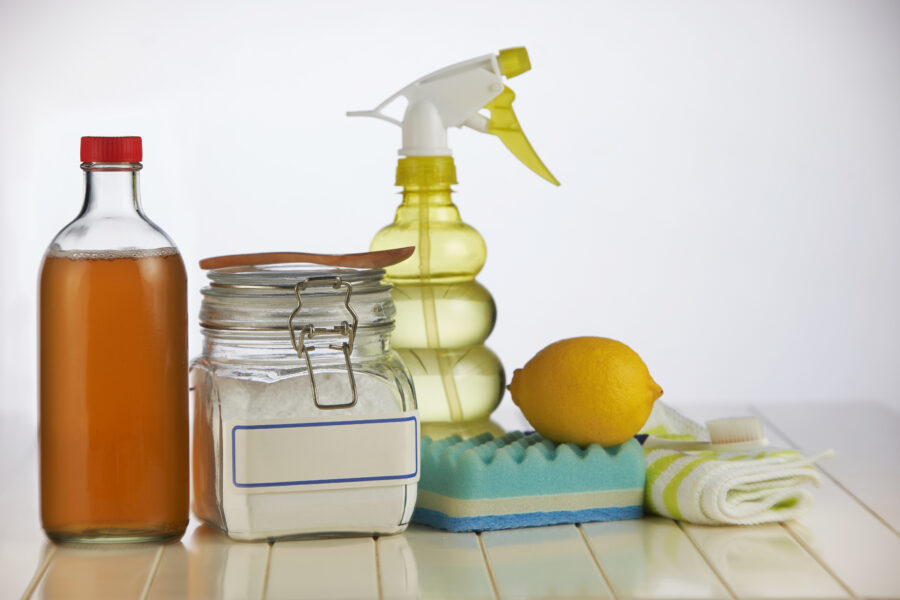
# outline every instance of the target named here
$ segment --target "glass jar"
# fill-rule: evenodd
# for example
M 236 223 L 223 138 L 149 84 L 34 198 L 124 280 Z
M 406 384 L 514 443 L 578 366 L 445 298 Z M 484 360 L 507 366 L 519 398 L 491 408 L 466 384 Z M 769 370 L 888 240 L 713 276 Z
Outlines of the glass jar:
M 395 310 L 381 270 L 334 269 L 296 264 L 209 270 L 210 285 L 204 288 L 200 316 L 204 352 L 191 365 L 194 408 L 193 478 L 195 515 L 238 540 L 256 540 L 311 536 L 391 534 L 405 530 L 414 508 L 419 470 L 419 422 L 410 375 L 390 345 Z

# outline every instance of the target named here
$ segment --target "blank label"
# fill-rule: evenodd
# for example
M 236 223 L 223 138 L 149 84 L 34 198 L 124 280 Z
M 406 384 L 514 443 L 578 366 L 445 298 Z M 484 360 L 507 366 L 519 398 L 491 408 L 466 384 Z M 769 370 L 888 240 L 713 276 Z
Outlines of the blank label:
M 418 420 L 416 411 L 398 416 L 349 417 L 314 420 L 247 424 L 229 423 L 227 428 L 231 462 L 231 478 L 233 486 L 248 491 L 259 488 L 286 487 L 300 489 L 326 489 L 415 483 L 419 478 Z

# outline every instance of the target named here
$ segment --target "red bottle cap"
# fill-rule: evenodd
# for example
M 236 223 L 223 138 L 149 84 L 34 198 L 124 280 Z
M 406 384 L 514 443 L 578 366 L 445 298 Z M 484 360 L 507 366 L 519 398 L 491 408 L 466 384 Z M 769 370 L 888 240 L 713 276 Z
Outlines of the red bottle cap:
M 80 154 L 82 162 L 98 162 L 102 163 L 111 162 L 142 162 L 142 139 L 138 136 L 110 137 L 98 137 L 86 136 L 81 138 L 81 150 Z

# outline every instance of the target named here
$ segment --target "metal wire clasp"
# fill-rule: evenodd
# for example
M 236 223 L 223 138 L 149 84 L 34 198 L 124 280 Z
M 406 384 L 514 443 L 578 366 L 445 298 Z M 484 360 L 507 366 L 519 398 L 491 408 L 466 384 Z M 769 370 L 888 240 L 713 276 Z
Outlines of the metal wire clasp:
M 292 345 L 298 356 L 305 359 L 310 378 L 314 403 L 317 408 L 325 410 L 354 407 L 357 403 L 358 395 L 350 358 L 358 325 L 358 316 L 350 306 L 350 300 L 352 293 L 352 286 L 340 277 L 311 277 L 297 283 L 294 288 L 298 304 L 288 319 L 288 329 L 290 333 Z M 306 339 L 325 334 L 342 335 L 347 336 L 347 341 L 339 344 L 329 344 L 328 348 L 342 351 L 344 356 L 352 393 L 352 398 L 349 403 L 337 404 L 320 404 L 318 400 L 317 387 L 310 359 L 309 352 L 315 350 L 315 346 L 305 344 Z M 352 324 L 344 320 L 340 325 L 329 328 L 323 327 L 314 327 L 312 323 L 305 324 L 298 328 L 300 335 L 298 341 L 293 323 L 295 317 L 299 314 L 302 304 L 301 293 L 310 287 L 321 287 L 329 286 L 337 290 L 346 287 L 344 306 L 352 318 Z

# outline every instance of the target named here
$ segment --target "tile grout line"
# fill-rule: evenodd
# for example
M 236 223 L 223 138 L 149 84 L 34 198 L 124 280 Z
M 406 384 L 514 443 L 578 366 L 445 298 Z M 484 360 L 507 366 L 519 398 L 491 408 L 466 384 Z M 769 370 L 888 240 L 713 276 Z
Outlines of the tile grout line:
M 816 465 L 816 468 L 820 471 L 842 490 L 893 533 L 900 538 L 900 532 L 896 529 L 841 482 L 824 467 Z M 771 428 L 781 437 L 796 450 L 800 449 L 799 445 L 790 437 L 767 416 L 761 411 L 755 407 L 751 407 L 751 412 L 761 419 L 765 424 Z
M 803 539 L 792 530 L 793 529 L 784 523 L 779 523 L 786 532 L 835 580 L 848 594 L 852 598 L 856 599 L 860 598 L 832 569 L 810 546 L 805 543 Z
M 270 542 L 266 545 L 268 546 L 266 560 L 266 564 L 263 576 L 263 582 L 260 599 L 265 600 L 267 596 L 271 562 L 274 549 L 274 542 Z
M 719 571 L 712 563 L 704 551 L 700 547 L 689 531 L 685 528 L 683 523 L 677 520 L 673 520 L 677 527 L 679 527 L 683 533 L 713 573 L 719 580 L 732 599 L 737 600 L 739 597 Z
M 146 581 L 140 596 L 140 600 L 146 600 L 148 597 L 153 583 L 158 572 L 161 561 L 166 548 L 166 545 L 160 545 L 154 557 L 154 560 L 152 564 Z
M 613 600 L 617 600 L 618 596 L 611 582 L 603 569 L 597 556 L 594 552 L 586 535 L 580 523 L 575 525 L 576 529 L 579 531 L 580 535 L 586 546 L 595 564 L 607 586 L 612 596 Z
M 380 545 L 377 537 L 373 537 L 374 549 L 375 561 L 376 581 L 377 591 L 379 600 L 384 599 L 383 584 L 380 560 Z
M 501 596 L 500 597 L 499 589 L 494 576 L 486 550 L 481 531 L 475 534 L 478 541 L 484 562 L 495 599 L 499 600 Z
M 46 554 L 22 595 L 22 600 L 26 600 L 30 598 L 39 584 L 47 570 L 57 550 L 57 546 L 55 544 L 51 544 L 50 550 Z

